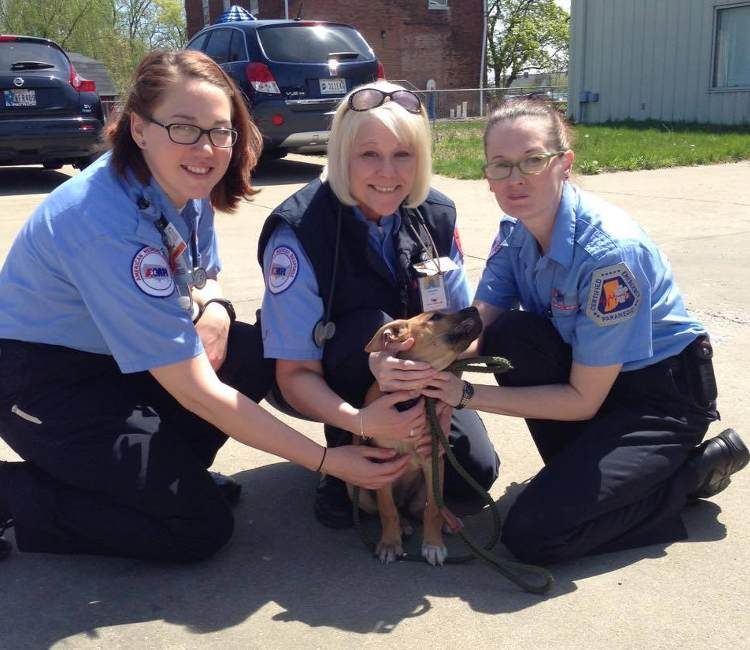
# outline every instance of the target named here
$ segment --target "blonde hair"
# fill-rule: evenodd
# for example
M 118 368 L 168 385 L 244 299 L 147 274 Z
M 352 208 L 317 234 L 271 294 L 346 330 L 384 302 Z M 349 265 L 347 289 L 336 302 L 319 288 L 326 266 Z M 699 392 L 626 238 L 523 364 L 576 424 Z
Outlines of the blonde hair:
M 365 111 L 352 111 L 349 106 L 349 98 L 351 94 L 362 89 L 373 88 L 388 92 L 405 89 L 398 85 L 385 81 L 377 81 L 354 88 L 341 102 L 333 117 L 328 147 L 328 163 L 321 176 L 322 181 L 327 181 L 338 199 L 345 205 L 354 206 L 359 203 L 350 193 L 349 165 L 352 147 L 362 125 L 374 120 L 386 127 L 401 143 L 412 148 L 416 158 L 416 171 L 413 185 L 405 201 L 406 206 L 412 208 L 423 203 L 429 192 L 432 172 L 431 157 L 431 140 L 429 123 L 423 104 L 419 114 L 411 113 L 394 101 L 386 101 L 376 108 Z

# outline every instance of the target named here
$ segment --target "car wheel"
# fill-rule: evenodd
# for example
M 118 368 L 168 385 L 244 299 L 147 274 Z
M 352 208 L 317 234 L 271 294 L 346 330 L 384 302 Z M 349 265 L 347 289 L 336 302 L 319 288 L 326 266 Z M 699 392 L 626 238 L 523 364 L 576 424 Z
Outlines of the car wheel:
M 51 170 L 57 170 L 61 169 L 63 165 L 62 162 L 58 161 L 47 161 L 43 163 L 43 165 L 44 169 Z
M 83 170 L 95 161 L 99 157 L 96 153 L 91 155 L 76 159 L 73 164 L 74 167 L 80 170 Z

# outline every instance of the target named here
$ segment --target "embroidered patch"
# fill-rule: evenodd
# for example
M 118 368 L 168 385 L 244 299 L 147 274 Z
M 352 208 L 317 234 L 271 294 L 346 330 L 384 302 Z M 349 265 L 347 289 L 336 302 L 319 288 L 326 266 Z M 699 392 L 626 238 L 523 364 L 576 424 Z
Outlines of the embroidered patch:
M 133 259 L 131 267 L 132 276 L 139 289 L 146 294 L 155 297 L 168 297 L 174 292 L 174 281 L 166 259 L 162 251 L 156 248 L 147 246 L 140 250 Z
M 551 309 L 557 311 L 570 312 L 578 310 L 578 303 L 576 299 L 571 303 L 566 303 L 564 294 L 555 288 L 552 292 L 551 299 Z
M 634 277 L 625 263 L 621 263 L 593 271 L 586 313 L 598 326 L 609 326 L 628 320 L 634 316 L 637 311 L 641 301 L 641 294 Z
M 280 246 L 273 251 L 267 283 L 269 291 L 274 294 L 278 294 L 286 290 L 293 284 L 298 272 L 298 258 L 293 250 L 285 246 Z

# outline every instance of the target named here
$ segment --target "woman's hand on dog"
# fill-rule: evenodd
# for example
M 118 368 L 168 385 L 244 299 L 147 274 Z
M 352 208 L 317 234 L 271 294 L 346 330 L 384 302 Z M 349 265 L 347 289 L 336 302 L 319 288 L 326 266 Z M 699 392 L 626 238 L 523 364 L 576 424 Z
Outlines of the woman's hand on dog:
M 378 384 L 381 391 L 386 392 L 405 390 L 418 390 L 424 387 L 429 379 L 435 376 L 437 372 L 429 363 L 397 358 L 393 355 L 410 349 L 414 344 L 414 338 L 408 338 L 401 342 L 391 344 L 388 351 L 374 352 L 369 355 L 369 367 Z
M 427 424 L 425 413 L 424 400 L 421 398 L 407 410 L 401 411 L 397 410 L 396 404 L 419 397 L 419 391 L 399 391 L 381 396 L 360 410 L 360 416 L 361 432 L 364 436 L 399 441 L 403 440 L 412 441 L 425 433 Z
M 400 477 L 410 464 L 410 458 L 409 454 L 398 455 L 394 449 L 367 446 L 363 445 L 357 446 L 347 445 L 328 449 L 323 469 L 328 474 L 334 475 L 346 482 L 367 489 L 378 489 L 390 483 Z
M 422 396 L 431 397 L 454 408 L 460 401 L 463 395 L 463 380 L 452 373 L 443 371 L 436 374 L 421 391 Z

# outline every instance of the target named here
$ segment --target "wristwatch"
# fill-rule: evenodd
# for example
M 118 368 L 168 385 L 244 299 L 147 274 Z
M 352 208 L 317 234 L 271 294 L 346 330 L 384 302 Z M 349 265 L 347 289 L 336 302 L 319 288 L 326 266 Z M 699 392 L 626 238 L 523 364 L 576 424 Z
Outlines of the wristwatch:
M 459 410 L 463 409 L 474 395 L 474 387 L 469 381 L 463 380 L 463 392 L 461 398 L 459 402 L 454 408 Z
M 201 305 L 198 315 L 193 322 L 196 323 L 199 321 L 208 305 L 212 303 L 217 303 L 222 305 L 225 309 L 230 319 L 230 324 L 234 323 L 236 319 L 236 313 L 232 303 L 228 299 L 222 298 L 211 298 Z

